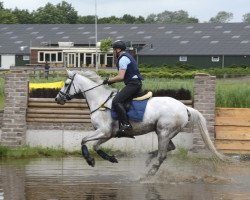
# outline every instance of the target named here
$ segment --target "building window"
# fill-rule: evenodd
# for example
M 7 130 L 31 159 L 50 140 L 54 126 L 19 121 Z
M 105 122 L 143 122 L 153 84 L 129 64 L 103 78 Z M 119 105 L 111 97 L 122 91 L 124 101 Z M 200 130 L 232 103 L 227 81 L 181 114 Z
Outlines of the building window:
M 25 61 L 30 60 L 30 56 L 26 55 L 27 56 L 23 56 L 23 60 Z
M 58 52 L 57 55 L 58 55 L 57 60 L 58 58 L 58 62 L 62 62 L 63 61 L 62 58 L 62 52 Z
M 212 62 L 219 62 L 220 58 L 219 56 L 212 56 L 212 60 L 211 58 Z
M 44 52 L 40 51 L 38 53 L 38 62 L 46 62 L 44 61 L 53 62 L 63 62 L 63 57 L 62 52 L 58 52 L 54 51 L 50 52 L 48 51 Z
M 91 66 L 92 65 L 92 61 L 93 59 L 92 58 L 92 54 L 91 53 L 87 53 L 86 56 L 86 66 Z
M 43 52 L 39 52 L 38 61 L 40 62 L 44 62 L 44 53 Z
M 187 56 L 179 56 L 179 61 L 182 62 L 186 62 L 187 60 Z

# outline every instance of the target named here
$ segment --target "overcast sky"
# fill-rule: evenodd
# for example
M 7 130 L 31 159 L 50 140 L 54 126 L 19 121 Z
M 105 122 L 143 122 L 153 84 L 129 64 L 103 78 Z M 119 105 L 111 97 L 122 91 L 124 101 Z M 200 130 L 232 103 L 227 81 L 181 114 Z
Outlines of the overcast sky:
M 183 10 L 188 12 L 189 16 L 196 17 L 202 22 L 209 21 L 210 18 L 215 16 L 220 11 L 232 12 L 234 16 L 233 20 L 230 22 L 242 22 L 242 16 L 247 13 L 250 13 L 250 0 L 96 0 L 97 4 L 97 13 L 98 17 L 108 17 L 113 15 L 117 17 L 121 17 L 125 14 L 129 14 L 137 17 L 140 15 L 146 17 L 151 13 L 157 14 L 162 12 L 166 10 L 170 11 L 174 11 Z M 40 7 L 43 7 L 49 2 L 55 5 L 62 2 L 62 0 L 52 0 L 48 1 L 44 0 L 0 0 L 2 3 L 3 1 L 4 8 L 10 8 L 14 9 L 16 7 L 20 9 L 28 9 L 29 11 L 36 10 Z M 79 13 L 77 14 L 82 16 L 89 15 L 95 15 L 95 0 L 66 0 Z

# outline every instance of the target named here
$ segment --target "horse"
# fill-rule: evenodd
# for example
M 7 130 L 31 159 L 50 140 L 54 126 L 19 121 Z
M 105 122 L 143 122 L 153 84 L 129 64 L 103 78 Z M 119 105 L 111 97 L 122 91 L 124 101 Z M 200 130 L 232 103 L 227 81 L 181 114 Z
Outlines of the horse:
M 150 132 L 156 132 L 158 139 L 158 150 L 152 154 L 148 164 L 151 164 L 148 174 L 150 176 L 156 173 L 163 162 L 167 157 L 167 151 L 172 151 L 175 147 L 171 140 L 189 123 L 192 124 L 197 124 L 202 137 L 207 147 L 215 156 L 221 160 L 226 161 L 229 157 L 218 152 L 210 139 L 206 124 L 206 121 L 202 114 L 197 110 L 187 106 L 175 99 L 170 97 L 151 97 L 148 101 L 143 118 L 141 122 L 131 122 L 133 129 L 129 134 L 133 137 L 149 133 Z M 70 100 L 79 94 L 83 94 L 89 107 L 91 114 L 91 122 L 95 130 L 95 132 L 83 138 L 81 142 L 81 148 L 82 154 L 88 164 L 93 167 L 95 166 L 95 160 L 90 154 L 86 145 L 87 142 L 94 141 L 93 148 L 100 157 L 113 163 L 118 163 L 118 161 L 114 155 L 109 155 L 100 148 L 100 145 L 106 142 L 112 138 L 116 137 L 116 131 L 119 129 L 117 121 L 111 117 L 111 109 L 112 99 L 116 91 L 108 85 L 103 85 L 103 80 L 93 71 L 85 71 L 79 72 L 67 70 L 68 77 L 64 85 L 56 96 L 55 101 L 59 104 L 64 105 L 68 99 Z

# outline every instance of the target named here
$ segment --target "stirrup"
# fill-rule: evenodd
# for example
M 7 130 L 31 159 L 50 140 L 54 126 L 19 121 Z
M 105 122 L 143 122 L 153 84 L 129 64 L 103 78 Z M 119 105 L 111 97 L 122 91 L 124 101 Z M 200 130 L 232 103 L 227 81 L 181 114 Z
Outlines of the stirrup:
M 127 134 L 125 133 L 117 133 L 115 137 L 119 138 L 123 137 L 132 138 L 130 139 L 135 139 L 135 137 Z
M 135 137 L 127 134 L 127 130 L 128 131 L 132 129 L 132 127 L 130 124 L 129 130 L 124 129 L 126 130 L 122 129 L 122 127 L 116 132 L 116 136 L 114 136 L 119 138 L 122 137 L 126 137 L 135 139 Z

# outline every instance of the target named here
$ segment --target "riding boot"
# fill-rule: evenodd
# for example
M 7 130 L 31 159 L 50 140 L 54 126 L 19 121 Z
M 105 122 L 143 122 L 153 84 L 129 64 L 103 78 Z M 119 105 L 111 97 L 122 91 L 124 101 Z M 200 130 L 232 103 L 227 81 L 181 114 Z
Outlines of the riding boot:
M 127 133 L 132 130 L 132 126 L 129 122 L 127 116 L 126 111 L 123 105 L 124 104 L 118 103 L 115 105 L 115 109 L 118 115 L 119 121 L 119 130 L 117 132 L 117 137 L 132 137 L 134 136 L 129 136 Z

